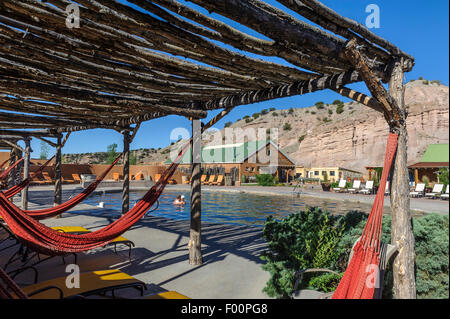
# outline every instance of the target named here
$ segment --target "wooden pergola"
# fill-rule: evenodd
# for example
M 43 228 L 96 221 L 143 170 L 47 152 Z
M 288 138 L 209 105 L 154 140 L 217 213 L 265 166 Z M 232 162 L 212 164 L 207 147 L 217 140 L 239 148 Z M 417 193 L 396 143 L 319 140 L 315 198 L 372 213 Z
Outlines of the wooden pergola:
M 128 210 L 128 185 L 129 145 L 142 122 L 170 115 L 181 115 L 193 120 L 205 118 L 209 110 L 224 109 L 212 124 L 237 106 L 329 89 L 381 112 L 392 130 L 399 134 L 399 145 L 391 180 L 392 230 L 392 240 L 401 251 L 393 262 L 396 298 L 415 298 L 414 261 L 414 238 L 412 234 L 408 186 L 406 113 L 403 96 L 403 74 L 410 71 L 414 64 L 414 58 L 360 24 L 344 17 L 315 0 L 278 0 L 279 4 L 297 13 L 293 16 L 261 0 L 191 0 L 192 7 L 175 0 L 128 0 L 129 6 L 118 1 L 90 0 L 45 0 L 2 0 L 0 6 L 0 136 L 57 138 L 55 198 L 61 198 L 61 152 L 63 133 L 98 128 L 114 129 L 124 135 L 124 175 L 123 210 Z M 200 164 L 193 164 L 192 174 L 190 264 L 202 263 L 201 246 Z M 372 97 L 351 90 L 345 85 L 365 81 Z M 224 18 L 238 22 L 243 28 L 233 28 Z M 261 36 L 252 35 L 240 29 L 250 29 Z M 79 28 L 75 27 L 66 21 L 79 22 Z M 390 83 L 388 92 L 382 83 Z M 278 62 L 268 62 L 274 56 Z

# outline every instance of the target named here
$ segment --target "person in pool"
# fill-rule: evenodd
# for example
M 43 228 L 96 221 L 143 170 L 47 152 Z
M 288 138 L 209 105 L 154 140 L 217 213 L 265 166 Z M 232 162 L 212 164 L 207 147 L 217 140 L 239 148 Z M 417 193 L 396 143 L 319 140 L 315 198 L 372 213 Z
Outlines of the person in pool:
M 178 195 L 173 203 L 175 205 L 177 205 L 184 206 L 186 203 L 184 199 L 184 195 Z

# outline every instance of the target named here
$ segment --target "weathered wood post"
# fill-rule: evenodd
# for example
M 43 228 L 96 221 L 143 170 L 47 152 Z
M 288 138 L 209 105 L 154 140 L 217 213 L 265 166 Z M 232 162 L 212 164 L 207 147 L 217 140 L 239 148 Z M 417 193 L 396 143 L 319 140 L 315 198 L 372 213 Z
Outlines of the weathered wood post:
M 403 59 L 399 59 L 395 62 L 389 84 L 389 94 L 397 103 L 400 109 L 403 110 L 403 117 L 400 122 L 401 124 L 398 128 L 398 148 L 394 163 L 391 179 L 391 199 L 390 197 L 392 212 L 392 230 L 391 239 L 392 243 L 398 246 L 399 252 L 393 263 L 394 285 L 395 297 L 398 299 L 411 299 L 416 298 L 415 271 L 415 255 L 414 251 L 415 239 L 413 234 L 410 208 L 409 187 L 409 176 L 407 164 L 407 152 L 408 134 L 406 124 L 407 113 L 404 101 L 403 68 Z
M 123 136 L 123 156 L 122 154 L 123 160 L 123 179 L 122 200 L 122 214 L 125 214 L 129 209 L 129 167 L 130 145 L 130 130 L 126 130 L 122 132 Z
M 25 147 L 23 174 L 23 179 L 29 178 L 30 153 L 31 154 L 30 138 L 26 137 L 25 139 L 24 137 Z M 21 192 L 21 204 L 22 210 L 27 210 L 28 208 L 28 186 L 26 186 Z
M 188 246 L 189 250 L 189 264 L 194 265 L 201 265 L 203 262 L 201 248 L 201 120 L 192 120 L 192 136 L 191 159 L 192 170 L 191 177 L 190 227 L 190 238 Z
M 62 178 L 61 180 L 62 174 L 62 152 L 61 154 L 62 148 L 62 135 L 60 132 L 57 137 L 56 151 L 55 162 L 55 185 L 54 202 L 54 206 L 58 205 L 62 203 Z

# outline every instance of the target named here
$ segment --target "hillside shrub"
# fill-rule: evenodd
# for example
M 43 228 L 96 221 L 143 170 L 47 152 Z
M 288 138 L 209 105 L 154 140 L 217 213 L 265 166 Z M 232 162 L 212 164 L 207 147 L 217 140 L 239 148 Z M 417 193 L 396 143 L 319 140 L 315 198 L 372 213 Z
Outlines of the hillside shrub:
M 278 113 L 277 112 L 273 112 L 272 115 L 273 116 L 278 116 Z
M 318 102 L 316 103 L 315 104 L 316 108 L 320 110 L 320 109 L 324 109 L 325 108 L 324 106 L 324 102 Z
M 344 111 L 344 104 L 342 103 L 340 104 L 336 107 L 336 113 L 339 114 L 343 113 Z
M 285 123 L 283 126 L 283 130 L 286 131 L 290 131 L 292 128 L 290 124 L 289 123 Z

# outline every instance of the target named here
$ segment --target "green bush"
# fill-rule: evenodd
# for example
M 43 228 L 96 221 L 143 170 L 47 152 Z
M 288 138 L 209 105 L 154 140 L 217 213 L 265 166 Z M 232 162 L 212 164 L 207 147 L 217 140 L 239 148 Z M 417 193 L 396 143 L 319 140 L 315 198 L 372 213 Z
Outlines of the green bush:
M 251 116 L 255 119 L 259 118 L 260 114 L 261 113 L 255 113 Z
M 336 108 L 336 113 L 339 114 L 340 114 L 344 112 L 344 104 L 339 104 Z
M 315 104 L 316 108 L 320 110 L 320 109 L 324 109 L 325 108 L 324 106 L 324 102 L 318 102 L 316 103 Z
M 246 118 L 245 121 L 245 123 L 249 123 L 253 121 L 254 120 L 250 118 Z
M 258 184 L 258 185 L 263 186 L 274 186 L 277 182 L 277 178 L 273 176 L 270 174 L 262 174 L 260 175 L 256 175 L 255 177 Z
M 227 128 L 231 126 L 232 124 L 232 122 L 228 122 L 226 123 L 225 123 L 224 127 Z
M 271 276 L 263 290 L 269 297 L 284 298 L 288 298 L 292 295 L 295 281 L 294 274 L 298 270 L 316 267 L 327 268 L 334 268 L 335 262 L 338 258 L 336 247 L 341 236 L 344 226 L 340 223 L 335 223 L 335 218 L 328 213 L 316 208 L 309 208 L 308 210 L 292 214 L 277 222 L 271 215 L 267 220 L 263 230 L 263 236 L 268 245 L 269 250 L 262 254 L 261 259 L 267 262 L 261 267 L 265 270 L 270 272 Z M 302 283 L 302 287 L 309 287 L 308 273 Z
M 334 216 L 317 208 L 309 208 L 304 212 L 291 214 L 281 221 L 275 221 L 272 217 L 268 218 L 263 231 L 263 236 L 267 241 L 269 250 L 260 257 L 267 262 L 262 268 L 271 273 L 271 277 L 263 291 L 272 297 L 281 298 L 289 298 L 292 294 L 295 281 L 294 273 L 301 269 L 317 267 L 332 269 L 342 275 L 346 268 L 351 250 L 355 242 L 361 235 L 367 220 L 367 214 L 351 211 L 343 216 Z M 413 218 L 413 229 L 415 240 L 415 250 L 416 286 L 418 298 L 449 298 L 449 217 L 436 214 L 431 214 L 421 217 Z M 324 274 L 312 274 L 307 278 L 306 276 L 300 288 L 311 288 L 326 292 L 335 290 L 339 280 L 336 275 Z M 392 270 L 388 268 L 385 274 L 383 288 L 383 298 L 393 298 L 393 277 Z M 382 239 L 386 244 L 391 242 L 391 216 L 383 216 Z M 315 250 L 310 249 L 315 246 Z
M 289 123 L 285 123 L 283 126 L 283 130 L 286 131 L 290 131 L 292 128 L 290 124 Z
M 273 112 L 272 115 L 273 116 L 278 116 L 278 113 L 277 112 Z
M 298 140 L 299 144 L 300 142 L 301 144 L 306 137 L 306 134 L 301 136 L 300 136 Z
M 288 111 L 289 115 L 290 114 L 294 113 L 294 109 L 292 108 L 291 107 Z
M 275 107 L 274 109 L 273 107 L 268 110 L 271 111 L 271 112 L 276 110 L 275 109 Z

